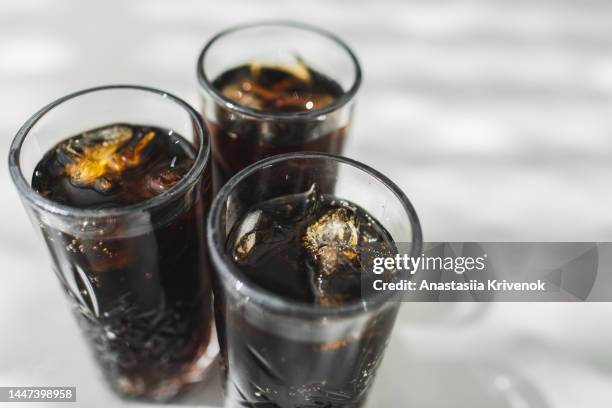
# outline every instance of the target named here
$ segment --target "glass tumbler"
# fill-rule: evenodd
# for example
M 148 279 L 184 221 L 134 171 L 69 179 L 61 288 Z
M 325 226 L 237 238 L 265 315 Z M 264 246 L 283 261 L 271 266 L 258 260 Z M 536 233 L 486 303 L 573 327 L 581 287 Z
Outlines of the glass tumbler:
M 53 268 L 71 304 L 80 326 L 108 382 L 120 395 L 155 400 L 167 400 L 201 377 L 218 352 L 213 321 L 209 260 L 205 242 L 205 220 L 211 201 L 210 138 L 197 112 L 181 99 L 159 90 L 136 86 L 118 85 L 89 89 L 71 94 L 49 104 L 28 120 L 18 132 L 10 148 L 9 161 L 10 172 L 30 219 L 41 235 L 52 260 Z M 193 148 L 194 162 L 182 179 L 163 193 L 134 204 L 99 209 L 77 208 L 48 199 L 33 190 L 31 182 L 36 165 L 47 152 L 63 140 L 88 130 L 116 123 L 151 126 L 170 130 L 181 136 Z
M 361 82 L 361 68 L 355 55 L 343 41 L 334 35 L 321 29 L 297 23 L 280 21 L 249 24 L 230 28 L 215 35 L 205 46 L 200 55 L 197 65 L 197 75 L 202 89 L 203 107 L 203 116 L 211 131 L 214 169 L 215 191 L 238 171 L 250 164 L 269 156 L 296 151 L 316 151 L 340 154 L 349 131 L 355 98 Z M 234 102 L 223 94 L 218 83 L 222 75 L 235 68 L 256 63 L 262 66 L 293 66 L 303 64 L 339 87 L 339 95 L 331 104 L 301 112 L 287 112 L 258 109 Z
M 420 254 L 422 244 L 421 229 L 415 210 L 401 190 L 386 177 L 365 165 L 349 159 L 321 153 L 290 153 L 263 160 L 241 171 L 224 186 L 214 200 L 208 222 L 208 244 L 214 269 L 215 312 L 221 351 L 227 407 L 361 407 L 381 360 L 396 318 L 400 303 L 386 296 L 365 295 L 358 301 L 327 308 L 289 300 L 252 283 L 234 262 L 227 250 L 227 242 L 233 228 L 250 208 L 264 201 L 296 193 L 296 185 L 299 189 L 316 182 L 324 194 L 347 200 L 363 209 L 378 220 L 396 242 L 411 243 L 411 255 Z

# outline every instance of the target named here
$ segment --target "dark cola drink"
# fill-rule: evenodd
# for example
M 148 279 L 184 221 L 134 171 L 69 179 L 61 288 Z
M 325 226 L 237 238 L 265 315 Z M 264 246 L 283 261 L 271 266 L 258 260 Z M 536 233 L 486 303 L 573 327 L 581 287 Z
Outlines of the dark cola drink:
M 221 105 L 216 106 L 213 120 L 207 120 L 212 136 L 216 184 L 220 186 L 241 169 L 263 158 L 288 152 L 303 151 L 317 151 L 337 154 L 341 153 L 348 128 L 348 122 L 344 116 L 337 112 L 325 116 L 307 115 L 334 103 L 344 92 L 341 86 L 335 81 L 299 61 L 290 66 L 253 64 L 240 66 L 224 72 L 212 83 L 218 93 L 233 103 L 260 113 L 261 117 L 240 113 Z M 287 114 L 281 118 L 275 114 Z
M 207 170 L 203 179 L 189 195 L 180 197 L 154 209 L 136 210 L 127 217 L 119 219 L 112 216 L 83 224 L 79 234 L 70 234 L 57 230 L 44 229 L 43 234 L 54 258 L 56 270 L 64 287 L 73 301 L 79 321 L 110 384 L 123 395 L 161 400 L 173 395 L 202 371 L 200 358 L 205 355 L 211 339 L 212 310 L 206 250 L 203 241 L 204 221 L 212 191 Z M 191 143 L 172 131 L 160 128 L 122 124 L 113 124 L 68 138 L 49 150 L 36 166 L 31 187 L 46 198 L 73 208 L 107 210 L 136 205 L 166 192 L 182 179 L 194 163 L 196 152 Z
M 382 225 L 360 207 L 332 196 L 323 196 L 314 184 L 310 192 L 276 198 L 251 208 L 236 224 L 228 238 L 226 250 L 245 277 L 259 287 L 285 299 L 329 311 L 329 322 L 333 321 L 333 309 L 362 301 L 363 258 L 372 247 L 379 254 L 392 254 L 395 248 L 392 238 Z M 397 313 L 397 306 L 382 308 L 367 318 L 359 332 L 328 333 L 333 340 L 325 340 L 325 321 L 316 323 L 308 330 L 300 322 L 281 330 L 259 326 L 238 309 L 221 303 L 218 320 L 222 352 L 226 368 L 226 393 L 235 406 L 254 407 L 358 407 L 362 405 L 383 353 Z M 337 329 L 329 324 L 329 332 Z M 319 334 L 313 335 L 316 325 Z M 242 370 L 233 369 L 238 364 Z M 302 337 L 299 330 L 306 330 Z

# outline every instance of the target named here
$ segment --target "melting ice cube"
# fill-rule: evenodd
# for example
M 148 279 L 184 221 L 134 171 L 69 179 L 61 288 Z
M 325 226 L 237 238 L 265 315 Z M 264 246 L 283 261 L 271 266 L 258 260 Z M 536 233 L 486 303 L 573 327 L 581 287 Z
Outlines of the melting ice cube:
M 354 212 L 347 208 L 337 208 L 328 212 L 322 216 L 314 223 L 307 228 L 303 241 L 308 251 L 315 256 L 323 274 L 328 275 L 333 274 L 339 264 L 352 264 L 358 261 L 358 256 L 357 247 L 359 240 L 359 230 Z
M 151 174 L 147 175 L 146 185 L 147 189 L 155 194 L 160 194 L 168 190 L 182 179 L 189 169 L 188 163 L 173 167 L 162 167 L 154 170 Z
M 72 140 L 61 148 L 72 158 L 65 166 L 65 172 L 73 184 L 80 186 L 92 186 L 102 191 L 107 191 L 113 187 L 113 179 L 126 169 L 140 164 L 142 152 L 155 136 L 155 132 L 150 131 L 140 137 L 134 138 L 132 129 L 126 126 L 115 126 L 96 131 L 84 133 L 82 137 Z

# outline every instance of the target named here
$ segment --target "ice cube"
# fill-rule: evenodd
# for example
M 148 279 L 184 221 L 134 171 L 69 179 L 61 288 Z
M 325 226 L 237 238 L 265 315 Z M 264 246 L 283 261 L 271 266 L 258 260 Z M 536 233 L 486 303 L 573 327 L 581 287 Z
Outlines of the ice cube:
M 244 81 L 240 83 L 233 83 L 226 86 L 221 91 L 222 95 L 236 103 L 253 109 L 259 110 L 263 109 L 264 103 L 258 94 L 251 92 L 251 81 Z
M 248 258 L 254 254 L 253 250 L 257 248 L 260 253 L 254 257 L 261 256 L 268 250 L 265 248 L 275 248 L 282 242 L 291 242 L 293 238 L 293 226 L 315 213 L 319 207 L 320 201 L 320 191 L 317 185 L 313 184 L 309 190 L 301 194 L 304 198 L 289 202 L 273 201 L 264 207 L 252 211 L 247 214 L 237 227 L 232 244 L 232 251 L 235 260 L 240 263 L 247 262 Z
M 354 212 L 347 207 L 333 209 L 322 216 L 314 223 L 309 225 L 303 238 L 304 244 L 306 248 L 315 258 L 324 275 L 332 275 L 340 264 L 355 264 L 358 260 L 357 246 L 359 242 L 359 227 Z
M 155 194 L 160 194 L 166 191 L 179 182 L 188 171 L 188 167 L 184 166 L 177 166 L 171 168 L 165 167 L 158 169 L 152 174 L 147 175 L 147 180 L 146 184 L 148 190 Z
M 71 159 L 65 166 L 65 172 L 72 183 L 78 186 L 93 186 L 103 192 L 113 188 L 113 179 L 127 168 L 138 165 L 141 160 L 141 154 L 143 150 L 155 136 L 155 132 L 151 131 L 136 140 L 133 146 L 128 143 L 133 139 L 132 128 L 125 126 L 115 126 L 92 132 L 87 132 L 81 137 L 72 140 L 62 147 L 64 151 L 68 153 Z
M 262 214 L 262 210 L 257 210 L 248 214 L 240 225 L 235 243 L 234 244 L 234 255 L 237 260 L 245 260 L 248 256 L 255 245 L 257 237 L 257 227 L 261 222 Z

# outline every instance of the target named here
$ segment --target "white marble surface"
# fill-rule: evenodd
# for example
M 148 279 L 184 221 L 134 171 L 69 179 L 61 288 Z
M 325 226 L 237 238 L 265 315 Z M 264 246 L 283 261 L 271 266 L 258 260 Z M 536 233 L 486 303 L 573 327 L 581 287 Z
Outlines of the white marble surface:
M 132 0 L 128 1 L 2 0 L 0 10 L 0 157 L 6 157 L 10 140 L 29 115 L 53 99 L 80 88 L 115 82 L 146 84 L 169 90 L 198 105 L 194 60 L 207 37 L 227 25 L 259 18 L 295 18 L 331 29 L 351 43 L 363 63 L 365 77 L 347 155 L 372 165 L 390 176 L 405 190 L 419 211 L 427 240 L 523 240 L 612 241 L 612 111 L 612 3 L 606 0 L 575 2 L 568 0 L 462 0 L 376 1 L 356 0 L 272 1 Z M 609 324 L 612 308 L 606 304 L 554 304 L 424 305 L 406 304 L 372 397 L 371 407 L 603 407 L 612 405 L 612 330 Z M 4 166 L 0 167 L 0 328 L 0 385 L 76 385 L 80 407 L 136 406 L 115 399 L 103 385 L 69 312 L 41 247 L 36 240 Z M 216 373 L 180 405 L 220 406 L 220 397 Z

